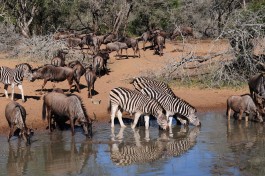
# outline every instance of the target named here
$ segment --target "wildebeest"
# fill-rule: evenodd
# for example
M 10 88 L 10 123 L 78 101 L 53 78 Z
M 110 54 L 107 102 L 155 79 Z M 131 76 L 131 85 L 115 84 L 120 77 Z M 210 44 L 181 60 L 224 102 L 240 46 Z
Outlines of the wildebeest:
M 56 40 L 63 39 L 67 38 L 71 36 L 71 33 L 68 31 L 58 31 L 60 32 L 56 32 L 53 36 L 54 39 Z
M 115 51 L 116 51 L 118 56 L 120 56 L 122 54 L 122 50 L 125 49 L 126 51 L 126 56 L 128 57 L 127 51 L 128 47 L 126 43 L 120 42 L 111 42 L 113 43 L 108 43 L 106 46 L 106 50 L 110 52 Z M 120 52 L 121 50 L 121 54 Z
M 132 48 L 134 52 L 134 56 L 132 57 L 135 57 L 137 52 L 138 52 L 138 56 L 140 59 L 140 53 L 138 44 L 138 40 L 133 38 L 126 37 L 121 37 L 119 40 L 119 42 L 127 43 L 126 44 L 128 48 Z
M 43 79 L 44 81 L 43 85 L 42 86 L 41 92 L 43 91 L 44 87 L 48 81 L 55 82 L 60 82 L 66 80 L 67 80 L 69 85 L 69 89 L 68 91 L 70 92 L 73 85 L 72 85 L 74 80 L 76 84 L 77 91 L 80 92 L 80 88 L 77 80 L 75 76 L 75 70 L 71 68 L 67 67 L 56 67 L 52 65 L 45 65 L 43 66 L 38 68 L 34 70 L 33 75 L 33 80 L 38 79 Z
M 140 40 L 144 41 L 143 42 L 143 50 L 145 51 L 146 50 L 145 45 L 148 41 L 152 43 L 152 46 L 154 44 L 152 42 L 153 38 L 152 31 L 149 30 L 145 32 L 141 35 Z
M 81 61 L 76 60 L 74 61 L 72 61 L 68 63 L 68 67 L 72 68 L 75 72 L 73 73 L 76 75 L 74 75 L 76 79 L 78 86 L 80 83 L 80 78 L 85 74 L 86 70 L 84 67 L 80 62 Z
M 65 55 L 68 53 L 66 51 L 60 50 L 59 49 L 57 56 L 55 57 L 51 60 L 51 64 L 55 66 L 61 66 L 61 67 L 65 66 Z
M 93 53 L 97 53 L 100 48 L 101 43 L 100 42 L 98 37 L 93 33 L 92 34 L 88 34 L 85 39 L 86 40 L 85 42 L 87 46 L 89 46 L 93 47 Z
M 248 82 L 250 93 L 251 96 L 256 104 L 256 105 L 260 106 L 258 107 L 264 109 L 265 91 L 265 81 L 263 73 L 258 73 L 250 78 Z
M 259 73 L 255 75 L 249 79 L 248 83 L 251 96 L 254 97 L 253 95 L 253 91 L 254 92 L 263 97 L 264 99 L 265 97 L 265 79 L 263 73 Z
M 177 29 L 176 27 L 172 33 L 171 38 L 172 39 L 173 39 L 178 36 L 192 36 L 193 38 L 193 29 L 190 27 L 181 27 L 179 28 L 178 26 Z
M 105 62 L 102 56 L 100 55 L 95 55 L 93 58 L 92 68 L 97 76 L 99 77 L 103 76 L 102 75 L 103 70 L 105 74 L 107 70 L 106 70 L 105 66 Z
M 85 77 L 87 83 L 88 91 L 88 98 L 92 98 L 92 91 L 94 91 L 94 85 L 97 77 L 95 71 L 91 68 L 89 68 L 86 70 Z
M 27 127 L 26 122 L 26 112 L 25 108 L 18 103 L 13 101 L 11 101 L 6 105 L 5 112 L 5 116 L 7 121 L 10 128 L 10 131 L 8 137 L 8 141 L 9 143 L 10 139 L 14 134 L 17 129 L 19 129 L 20 130 L 19 135 L 21 137 L 26 141 L 27 141 L 27 145 L 31 143 L 30 139 L 32 131 L 31 129 Z
M 103 73 L 108 75 L 109 71 L 107 65 L 107 63 L 110 58 L 109 56 L 109 52 L 105 50 L 99 50 L 99 52 L 95 55 L 94 56 L 92 59 L 93 63 L 92 64 L 92 69 L 95 71 L 96 75 L 100 77 L 102 75 L 102 71 L 103 71 L 105 72 Z
M 156 34 L 155 35 L 153 40 L 154 46 L 154 54 L 158 53 L 161 57 L 163 54 L 163 50 L 165 42 L 165 38 L 158 33 Z
M 106 44 L 116 41 L 116 35 L 113 33 L 109 33 L 104 36 L 103 44 Z
M 43 96 L 42 118 L 44 120 L 45 120 L 47 116 L 48 126 L 51 133 L 52 131 L 51 124 L 52 116 L 53 114 L 55 118 L 56 117 L 55 121 L 65 122 L 70 119 L 71 131 L 73 136 L 74 134 L 74 127 L 76 120 L 83 128 L 85 135 L 90 138 L 92 137 L 92 119 L 88 116 L 85 108 L 82 102 L 81 98 L 76 95 L 72 94 L 73 95 L 68 96 L 64 94 L 55 92 L 51 92 Z
M 246 113 L 245 121 L 248 121 L 248 117 L 250 113 L 254 113 L 257 118 L 258 118 L 260 122 L 263 122 L 263 120 L 259 112 L 259 110 L 256 106 L 253 100 L 249 94 L 245 94 L 245 95 L 238 96 L 234 95 L 235 96 L 230 96 L 227 100 L 227 111 L 226 113 L 229 121 L 230 118 L 231 110 L 233 110 L 235 114 L 233 115 L 237 115 L 239 112 L 239 120 L 243 119 L 242 118 L 243 113 Z
M 83 49 L 83 44 L 82 39 L 75 37 L 69 37 L 71 38 L 67 38 L 66 41 L 69 48 L 79 47 L 78 46 L 82 49 Z

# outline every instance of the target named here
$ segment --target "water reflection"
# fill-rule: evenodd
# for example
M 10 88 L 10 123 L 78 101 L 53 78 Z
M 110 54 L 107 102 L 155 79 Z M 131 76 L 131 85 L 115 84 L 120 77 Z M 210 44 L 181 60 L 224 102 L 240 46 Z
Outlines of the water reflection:
M 21 144 L 21 140 L 18 140 L 18 141 L 17 145 L 13 145 L 12 143 L 8 143 L 9 147 L 9 149 L 7 161 L 7 166 L 6 164 L 7 171 L 9 174 L 10 175 L 15 175 L 13 176 L 21 175 L 26 172 L 27 168 L 27 163 L 32 160 L 32 152 L 30 149 L 30 147 L 26 147 L 22 145 Z
M 234 158 L 233 165 L 240 168 L 242 173 L 254 175 L 265 175 L 265 170 L 263 166 L 265 165 L 265 135 L 264 137 L 265 131 L 264 124 L 252 122 L 229 121 L 228 121 L 227 128 L 227 141 L 231 149 L 234 154 Z
M 190 129 L 187 127 L 182 127 L 176 126 L 173 130 L 175 135 L 172 137 L 171 133 L 159 130 L 158 138 L 150 139 L 150 133 L 149 129 L 144 128 L 132 130 L 132 134 L 134 138 L 134 142 L 123 141 L 123 136 L 124 128 L 120 128 L 120 130 L 116 136 L 112 130 L 112 140 L 117 142 L 112 144 L 111 145 L 111 159 L 116 165 L 120 165 L 124 166 L 129 165 L 135 163 L 145 163 L 157 160 L 162 158 L 169 157 L 178 156 L 186 152 L 195 145 L 196 141 L 196 137 L 197 137 L 200 131 L 200 127 L 194 127 Z
M 45 168 L 46 171 L 51 174 L 56 174 L 71 173 L 76 174 L 81 173 L 81 171 L 89 157 L 92 153 L 92 143 L 88 141 L 85 140 L 81 142 L 81 144 L 76 141 L 74 137 L 70 137 L 69 141 L 65 140 L 65 137 L 64 137 L 62 132 L 58 132 L 57 134 L 54 133 L 50 134 L 50 142 L 43 149 L 44 154 L 45 158 L 44 162 Z

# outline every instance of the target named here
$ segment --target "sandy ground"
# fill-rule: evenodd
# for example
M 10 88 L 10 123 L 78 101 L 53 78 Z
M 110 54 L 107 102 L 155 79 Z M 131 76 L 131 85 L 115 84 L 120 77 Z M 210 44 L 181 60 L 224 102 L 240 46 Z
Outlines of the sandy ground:
M 110 116 L 107 110 L 109 102 L 108 94 L 110 90 L 116 87 L 121 86 L 133 89 L 133 86 L 129 84 L 129 79 L 133 77 L 141 75 L 145 70 L 153 70 L 154 73 L 172 58 L 177 59 L 190 52 L 191 48 L 197 55 L 205 55 L 210 52 L 212 53 L 226 50 L 229 46 L 226 41 L 213 41 L 207 40 L 205 41 L 192 41 L 183 45 L 181 42 L 167 43 L 164 56 L 161 57 L 154 55 L 152 50 L 141 51 L 141 58 L 133 58 L 117 60 L 114 56 L 117 53 L 111 53 L 111 58 L 109 62 L 110 74 L 97 79 L 95 86 L 95 90 L 97 94 L 93 97 L 94 102 L 98 102 L 100 99 L 100 104 L 94 104 L 91 100 L 87 98 L 87 93 L 86 82 L 84 76 L 81 79 L 82 88 L 81 93 L 74 92 L 78 95 L 81 96 L 89 115 L 93 118 L 95 113 L 98 121 L 102 122 L 106 122 L 110 120 Z M 238 95 L 249 92 L 248 91 L 247 87 L 237 90 L 233 89 L 203 89 L 196 87 L 189 88 L 183 87 L 177 87 L 171 86 L 175 94 L 188 102 L 192 105 L 197 108 L 198 111 L 206 111 L 221 110 L 225 112 L 226 106 L 226 99 L 232 95 Z M 19 90 L 16 86 L 15 89 L 15 100 L 24 106 L 27 111 L 27 125 L 37 130 L 46 130 L 47 122 L 42 120 L 42 96 L 39 91 L 44 80 L 37 80 L 34 82 L 29 82 L 28 80 L 24 80 L 23 85 L 26 102 L 22 103 Z M 4 95 L 3 84 L 0 84 L 0 130 L 0 134 L 8 134 L 8 125 L 4 113 L 5 106 L 11 99 L 6 99 Z M 14 68 L 16 64 L 23 63 L 24 61 L 17 59 L 5 59 L 4 54 L 0 54 L 0 65 Z M 56 84 L 56 87 L 66 90 L 68 87 L 66 81 Z M 28 62 L 34 67 L 40 66 L 45 63 Z M 48 82 L 45 87 L 50 90 L 52 89 L 52 83 Z M 127 53 L 132 54 L 131 48 Z M 10 86 L 7 92 L 11 92 Z M 140 48 L 142 48 L 142 44 L 140 42 Z

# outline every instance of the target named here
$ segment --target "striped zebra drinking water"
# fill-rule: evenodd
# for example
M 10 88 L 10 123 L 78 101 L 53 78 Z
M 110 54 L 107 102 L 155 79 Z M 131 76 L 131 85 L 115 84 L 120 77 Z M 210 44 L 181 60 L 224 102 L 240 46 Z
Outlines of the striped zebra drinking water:
M 117 112 L 118 119 L 121 126 L 122 127 L 126 127 L 123 122 L 122 117 L 122 110 L 123 110 L 130 113 L 135 113 L 135 116 L 134 121 L 131 127 L 135 128 L 139 118 L 141 115 L 145 115 L 145 120 L 146 122 L 145 127 L 148 128 L 149 126 L 149 115 L 151 115 L 156 116 L 158 124 L 164 129 L 168 128 L 167 127 L 167 119 L 165 115 L 165 111 L 159 103 L 155 100 L 147 96 L 132 90 L 130 90 L 126 88 L 119 87 L 111 90 L 109 94 L 110 100 L 110 104 L 109 109 L 111 112 L 111 126 L 113 129 L 114 125 L 114 119 Z
M 153 88 L 163 94 L 167 94 L 174 98 L 180 98 L 176 96 L 170 87 L 165 83 L 161 81 L 157 81 L 153 79 L 145 77 L 136 77 L 138 78 L 134 78 L 132 82 L 131 80 L 131 85 L 132 83 L 137 91 L 141 92 L 141 89 L 148 88 Z M 181 116 L 178 117 L 174 116 L 180 123 L 184 125 L 187 124 L 187 121 Z
M 22 83 L 24 77 L 28 78 L 31 82 L 32 80 L 32 69 L 30 65 L 26 63 L 21 63 L 23 64 L 15 65 L 17 66 L 13 69 L 3 66 L 0 67 L 0 83 L 1 81 L 4 85 L 4 90 L 6 98 L 8 98 L 8 94 L 7 90 L 9 85 L 11 85 L 12 91 L 11 98 L 13 101 L 14 97 L 14 86 L 17 85 L 21 92 L 22 100 L 24 102 L 25 102 L 23 90 Z
M 140 90 L 142 93 L 158 101 L 166 111 L 166 115 L 169 120 L 168 125 L 171 126 L 172 124 L 172 116 L 174 115 L 178 115 L 183 116 L 188 119 L 188 121 L 192 124 L 196 126 L 200 126 L 200 120 L 197 118 L 196 113 L 196 109 L 188 103 L 185 101 L 179 98 L 174 98 L 171 96 L 167 94 L 164 94 L 154 88 L 148 87 L 145 88 Z M 177 118 L 180 120 L 182 119 Z

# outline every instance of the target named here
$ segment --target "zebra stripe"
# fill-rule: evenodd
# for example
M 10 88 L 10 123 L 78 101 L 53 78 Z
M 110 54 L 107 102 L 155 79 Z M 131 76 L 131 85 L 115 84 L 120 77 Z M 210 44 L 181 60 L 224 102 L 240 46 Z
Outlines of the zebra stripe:
M 14 93 L 14 87 L 16 84 L 21 91 L 22 99 L 23 103 L 25 101 L 23 91 L 22 82 L 24 77 L 26 77 L 30 80 L 32 80 L 32 74 L 31 67 L 30 65 L 26 63 L 23 63 L 16 66 L 15 69 L 12 69 L 8 67 L 2 66 L 0 68 L 0 83 L 1 81 L 4 85 L 4 87 L 6 98 L 8 98 L 8 94 L 7 91 L 8 85 L 11 85 L 12 89 L 12 93 L 11 98 L 13 101 Z
M 169 94 L 170 95 L 175 98 L 176 97 L 177 97 L 172 90 L 166 83 L 154 80 L 150 78 L 142 77 L 139 77 L 135 78 L 132 82 L 131 80 L 131 84 L 133 84 L 136 90 L 141 91 L 141 89 L 148 87 L 154 87 L 158 90 L 159 90 L 163 93 Z
M 188 103 L 185 101 L 179 98 L 174 98 L 167 94 L 163 94 L 159 91 L 153 88 L 147 87 L 148 88 L 141 89 L 141 93 L 150 97 L 158 101 L 166 111 L 166 113 L 167 117 L 175 115 L 180 115 L 186 117 L 189 121 L 191 123 L 196 126 L 200 125 L 200 121 L 199 120 L 196 116 L 195 113 L 196 113 L 196 109 Z M 170 118 L 169 125 L 170 127 L 171 125 L 171 120 Z
M 111 90 L 109 95 L 110 99 L 111 115 L 111 120 L 112 122 L 111 127 L 114 127 L 114 120 L 116 112 L 121 126 L 125 128 L 125 126 L 122 120 L 122 114 L 121 110 L 123 110 L 130 113 L 135 113 L 135 118 L 132 127 L 133 128 L 135 127 L 138 121 L 139 117 L 143 114 L 147 116 L 152 115 L 156 117 L 157 119 L 158 124 L 164 129 L 166 129 L 167 125 L 167 120 L 165 115 L 165 111 L 159 103 L 155 100 L 147 96 L 135 91 L 127 89 L 127 88 L 118 87 Z M 146 128 L 148 128 L 147 124 L 146 123 Z

